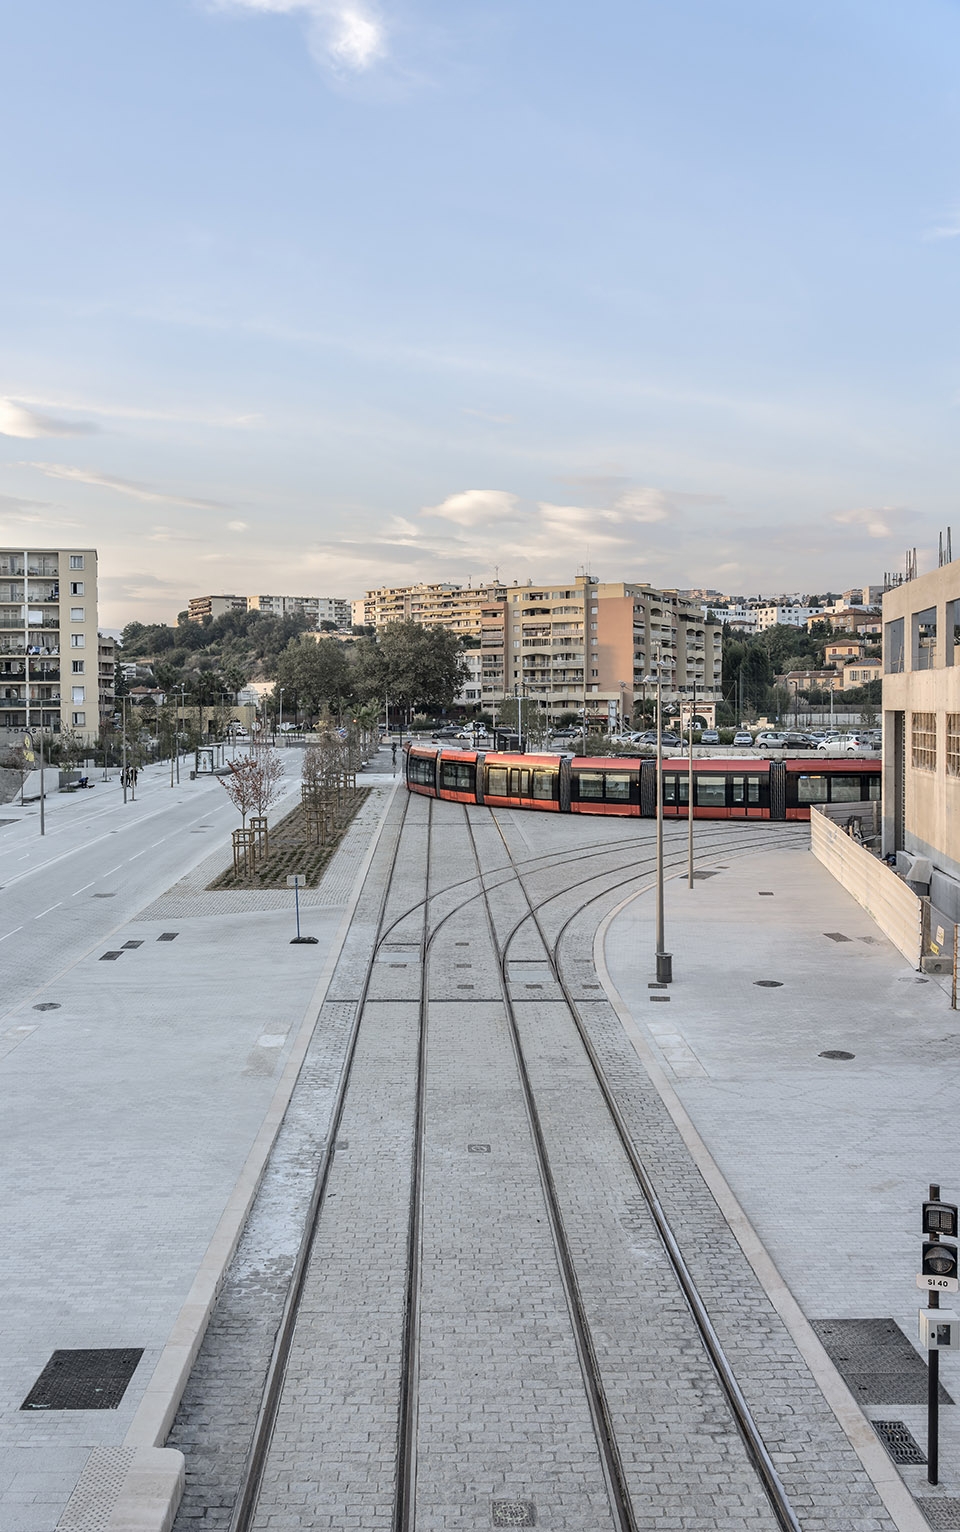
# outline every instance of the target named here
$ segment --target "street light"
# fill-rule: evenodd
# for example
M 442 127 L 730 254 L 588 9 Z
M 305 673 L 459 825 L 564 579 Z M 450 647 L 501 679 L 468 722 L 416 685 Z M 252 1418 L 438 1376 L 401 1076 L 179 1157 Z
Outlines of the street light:
M 283 697 L 285 688 L 281 687 L 279 690 L 279 731 L 282 735 L 283 715 Z
M 657 982 L 663 984 L 672 983 L 672 955 L 664 950 L 664 870 L 663 847 L 663 778 L 662 703 L 662 665 L 659 645 L 656 651 L 655 674 L 647 678 L 656 684 L 657 731 L 656 742 L 656 928 L 655 937 Z

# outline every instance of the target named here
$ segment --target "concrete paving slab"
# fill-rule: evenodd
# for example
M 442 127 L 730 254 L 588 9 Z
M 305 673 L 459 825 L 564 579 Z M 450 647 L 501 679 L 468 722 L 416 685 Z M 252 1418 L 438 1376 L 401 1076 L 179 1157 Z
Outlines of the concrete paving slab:
M 944 1198 L 960 1197 L 960 1144 L 950 1127 L 960 1045 L 960 1019 L 939 986 L 912 971 L 856 902 L 805 849 L 799 847 L 731 861 L 689 890 L 683 878 L 666 883 L 666 945 L 675 955 L 669 1007 L 651 1009 L 653 910 L 650 893 L 630 902 L 611 920 L 603 941 L 606 960 L 640 1050 L 693 1127 L 745 1215 L 742 1237 L 757 1242 L 771 1258 L 770 1283 L 781 1281 L 807 1319 L 893 1317 L 916 1347 L 917 1310 L 926 1300 L 913 1284 L 920 1260 L 920 1208 L 930 1181 L 940 1181 Z M 960 1412 L 955 1403 L 942 1409 L 941 1487 L 928 1490 L 924 1468 L 902 1467 L 902 1477 L 915 1494 L 956 1495 L 960 1487 Z M 925 1439 L 925 1406 L 866 1405 L 868 1417 L 902 1419 L 922 1445 Z M 942 1382 L 960 1400 L 960 1364 L 948 1354 L 940 1367 Z M 698 833 L 698 849 L 703 856 L 710 839 Z M 836 1050 L 852 1058 L 823 1057 Z

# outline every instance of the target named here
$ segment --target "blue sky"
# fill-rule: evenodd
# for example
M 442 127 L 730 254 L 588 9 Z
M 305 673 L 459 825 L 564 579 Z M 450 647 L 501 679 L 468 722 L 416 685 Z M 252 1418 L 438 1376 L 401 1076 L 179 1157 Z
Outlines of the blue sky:
M 842 588 L 900 567 L 907 545 L 935 563 L 938 529 L 960 519 L 960 363 L 957 312 L 960 249 L 960 2 L 869 0 L 550 0 L 380 0 L 6 0 L 0 78 L 0 522 L 3 541 L 99 546 L 103 623 L 173 617 L 189 594 L 222 590 L 359 595 L 368 585 L 424 579 L 561 578 L 577 572 L 737 591 Z

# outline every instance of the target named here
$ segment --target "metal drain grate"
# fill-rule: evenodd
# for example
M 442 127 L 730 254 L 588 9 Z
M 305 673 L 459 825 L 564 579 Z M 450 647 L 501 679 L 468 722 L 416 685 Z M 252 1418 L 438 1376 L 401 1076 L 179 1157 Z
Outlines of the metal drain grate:
M 926 1465 L 927 1458 L 903 1420 L 872 1420 L 871 1423 L 894 1463 L 905 1465 Z
M 840 932 L 823 932 L 824 936 L 837 943 L 850 942 L 852 939 Z
M 664 990 L 668 988 L 666 983 L 658 981 L 648 981 L 647 986 L 648 990 Z
M 110 899 L 116 896 L 115 892 L 99 892 L 91 896 L 97 899 Z
M 669 1003 L 671 998 L 669 995 L 657 994 L 651 994 L 648 998 L 651 1003 Z
M 874 1319 L 833 1319 L 812 1321 L 815 1332 L 858 1402 L 874 1405 L 922 1405 L 927 1399 L 927 1364 L 892 1318 Z M 946 1404 L 954 1402 L 941 1384 L 939 1399 Z
M 762 980 L 752 982 L 754 982 L 755 987 L 763 987 L 768 988 L 783 987 L 782 981 Z
M 759 896 L 764 897 L 773 897 L 773 891 L 762 890 L 757 892 L 759 892 Z
M 164 932 L 158 936 L 157 940 L 163 942 L 167 942 L 175 940 L 179 934 L 178 932 Z
M 58 1350 L 54 1352 L 22 1405 L 20 1410 L 84 1410 L 117 1408 L 143 1354 L 143 1348 L 126 1349 Z
M 534 1504 L 528 1501 L 495 1500 L 492 1505 L 492 1524 L 496 1527 L 532 1527 L 536 1525 L 536 1518 Z
M 833 1049 L 820 1052 L 818 1056 L 822 1058 L 834 1060 L 852 1060 L 856 1056 L 851 1052 L 844 1050 Z
M 129 949 L 137 949 L 143 944 L 143 940 L 130 940 L 123 943 L 122 946 L 124 950 Z
M 938 1532 L 952 1532 L 960 1527 L 960 1499 L 953 1497 L 936 1498 L 932 1497 L 918 1497 L 916 1502 L 930 1526 Z
M 460 983 L 455 987 L 459 990 L 472 990 L 476 987 L 472 984 L 466 983 Z
M 45 1012 L 61 1008 L 61 1003 L 57 1002 L 42 1002 L 34 1005 L 33 1008 L 38 1011 Z
M 122 955 L 122 951 L 117 950 L 115 951 L 109 951 L 101 955 L 99 961 L 115 961 Z

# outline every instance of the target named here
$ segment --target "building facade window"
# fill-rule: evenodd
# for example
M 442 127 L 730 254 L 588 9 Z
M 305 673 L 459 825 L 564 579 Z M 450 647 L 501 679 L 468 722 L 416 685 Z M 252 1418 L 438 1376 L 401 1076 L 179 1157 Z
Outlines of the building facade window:
M 75 674 L 83 674 L 85 670 L 85 660 L 72 660 L 72 672 Z
M 82 622 L 85 620 L 84 611 L 84 607 L 71 607 L 71 621 Z
M 83 597 L 84 593 L 84 582 L 80 581 L 70 583 L 70 595 L 76 597 Z
M 932 712 L 913 712 L 912 717 L 912 763 L 915 768 L 934 771 L 936 767 L 936 715 Z
M 72 717 L 73 725 L 77 727 L 85 727 L 86 719 L 85 712 L 81 711 L 74 711 Z
M 960 714 L 949 712 L 946 716 L 946 773 L 953 776 L 960 776 Z
M 83 703 L 85 700 L 85 688 L 82 686 L 73 686 L 72 691 L 72 699 L 73 703 Z
M 71 634 L 71 646 L 75 648 L 81 648 L 85 647 L 85 635 L 82 633 L 78 633 L 74 634 Z
M 84 570 L 84 556 L 75 554 L 69 556 L 69 566 L 71 570 Z

